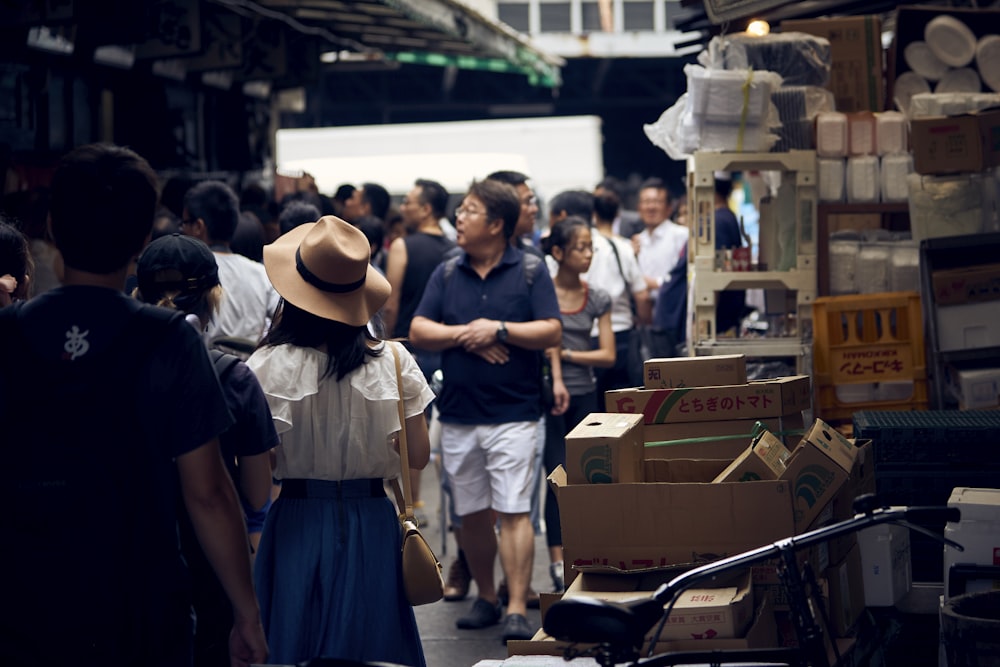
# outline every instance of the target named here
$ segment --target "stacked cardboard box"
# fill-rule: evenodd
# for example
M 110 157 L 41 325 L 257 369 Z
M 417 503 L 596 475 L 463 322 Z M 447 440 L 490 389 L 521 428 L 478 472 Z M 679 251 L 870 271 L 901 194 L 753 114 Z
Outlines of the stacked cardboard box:
M 742 463 L 734 459 L 665 459 L 646 456 L 642 483 L 568 483 L 565 470 L 557 469 L 549 478 L 558 493 L 570 591 L 587 591 L 590 596 L 619 599 L 622 593 L 643 590 L 635 581 L 648 581 L 652 573 L 667 579 L 686 568 L 745 551 L 802 532 L 846 514 L 844 494 L 864 489 L 860 479 L 871 479 L 869 446 L 858 447 L 819 419 L 790 453 L 779 438 L 767 432 L 743 444 Z M 835 578 L 825 585 L 837 635 L 847 634 L 864 603 L 855 593 L 861 586 L 854 541 L 843 541 L 834 546 L 801 554 L 817 571 Z M 723 400 L 732 411 L 731 399 L 765 395 L 770 401 L 755 403 L 767 412 L 782 411 L 781 406 L 796 405 L 794 386 L 804 380 L 808 394 L 808 378 L 786 378 L 776 381 L 717 387 L 688 388 L 681 396 L 687 400 Z M 616 392 L 619 400 L 627 396 L 636 417 L 669 419 L 681 401 L 673 400 L 671 409 L 657 392 L 678 390 L 634 390 Z M 768 586 L 760 569 L 754 572 L 753 598 L 771 600 L 775 582 Z M 747 393 L 749 386 L 764 384 L 763 394 Z M 548 648 L 555 650 L 559 643 L 540 635 Z M 752 467 L 756 474 L 742 475 Z

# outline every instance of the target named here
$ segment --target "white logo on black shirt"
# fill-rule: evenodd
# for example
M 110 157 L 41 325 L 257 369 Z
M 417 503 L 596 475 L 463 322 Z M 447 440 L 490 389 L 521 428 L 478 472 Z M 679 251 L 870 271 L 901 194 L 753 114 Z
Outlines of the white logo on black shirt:
M 89 334 L 89 330 L 80 332 L 78 325 L 74 325 L 65 333 L 67 340 L 64 346 L 64 351 L 70 355 L 70 360 L 73 360 L 86 354 L 89 349 L 89 343 L 85 337 Z

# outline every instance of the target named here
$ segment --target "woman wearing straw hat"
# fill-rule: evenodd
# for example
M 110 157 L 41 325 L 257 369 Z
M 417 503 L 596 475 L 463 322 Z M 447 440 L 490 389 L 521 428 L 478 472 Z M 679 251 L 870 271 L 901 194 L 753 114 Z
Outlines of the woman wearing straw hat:
M 282 302 L 270 332 L 248 361 L 264 388 L 282 444 L 277 450 L 276 478 L 282 480 L 282 492 L 266 519 L 255 567 L 255 579 L 272 662 L 290 664 L 321 656 L 424 666 L 424 659 L 413 611 L 403 592 L 399 557 L 401 535 L 396 511 L 384 493 L 383 480 L 399 475 L 400 463 L 392 435 L 400 429 L 397 410 L 398 391 L 393 355 L 386 352 L 388 344 L 396 345 L 401 358 L 410 467 L 421 469 L 429 460 L 429 444 L 423 411 L 434 397 L 416 363 L 400 344 L 377 341 L 366 326 L 388 298 L 390 285 L 369 263 L 370 245 L 362 232 L 339 218 L 327 215 L 315 223 L 300 225 L 264 248 L 264 265 Z

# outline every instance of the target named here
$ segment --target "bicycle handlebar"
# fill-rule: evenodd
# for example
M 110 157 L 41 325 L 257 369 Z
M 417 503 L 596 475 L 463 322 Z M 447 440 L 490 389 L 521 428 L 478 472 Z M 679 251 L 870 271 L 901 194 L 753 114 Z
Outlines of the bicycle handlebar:
M 887 523 L 896 523 L 920 530 L 920 526 L 913 526 L 909 524 L 956 522 L 960 520 L 960 510 L 956 507 L 928 506 L 896 506 L 876 508 L 842 521 L 794 536 L 745 552 L 721 559 L 689 570 L 660 586 L 653 595 L 654 599 L 665 604 L 696 583 L 740 567 L 747 567 L 772 559 L 787 549 L 795 550 L 813 545 L 872 526 Z M 934 535 L 945 543 L 961 551 L 965 549 L 961 545 L 940 535 Z
M 636 645 L 664 614 L 664 608 L 673 603 L 681 593 L 704 580 L 766 561 L 790 552 L 883 523 L 893 523 L 926 533 L 961 551 L 963 547 L 951 540 L 915 524 L 954 522 L 960 521 L 960 509 L 932 506 L 915 506 L 877 507 L 872 496 L 863 496 L 854 505 L 860 510 L 854 517 L 795 536 L 782 539 L 770 544 L 696 567 L 681 574 L 659 587 L 650 597 L 627 603 L 602 602 L 584 598 L 561 600 L 552 605 L 544 621 L 544 630 L 555 638 L 572 642 L 602 642 L 620 647 Z

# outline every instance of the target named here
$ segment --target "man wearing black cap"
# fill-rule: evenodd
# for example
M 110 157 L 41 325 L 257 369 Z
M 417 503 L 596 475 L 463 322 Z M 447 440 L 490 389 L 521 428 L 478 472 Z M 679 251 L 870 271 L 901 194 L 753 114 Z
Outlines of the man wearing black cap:
M 156 176 L 146 161 L 128 149 L 104 144 L 79 147 L 63 159 L 52 180 L 51 230 L 65 261 L 65 285 L 26 303 L 0 311 L 0 452 L 9 475 L 0 488 L 0 504 L 8 513 L 0 569 L 0 665 L 71 664 L 172 667 L 190 664 L 192 628 L 188 579 L 178 550 L 176 505 L 182 496 L 206 554 L 234 606 L 230 653 L 233 666 L 265 661 L 267 650 L 251 579 L 247 538 L 237 498 L 222 461 L 216 436 L 232 422 L 200 336 L 177 313 L 144 305 L 122 293 L 129 264 L 149 238 L 156 204 Z

